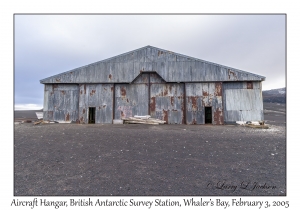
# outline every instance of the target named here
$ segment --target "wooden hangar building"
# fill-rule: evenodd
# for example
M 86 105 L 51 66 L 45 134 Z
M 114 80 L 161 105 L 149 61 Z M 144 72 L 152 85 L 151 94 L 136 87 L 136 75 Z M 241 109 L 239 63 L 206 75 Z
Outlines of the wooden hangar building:
M 241 121 L 258 121 L 263 120 L 262 83 L 266 77 L 198 59 L 150 46 L 142 48 L 110 58 L 43 79 L 39 82 L 44 84 L 44 105 L 43 114 L 44 120 L 59 121 L 76 121 L 80 123 L 112 123 L 114 119 L 119 119 L 136 115 L 146 115 L 163 120 L 170 124 L 204 124 L 209 123 L 217 125 Z

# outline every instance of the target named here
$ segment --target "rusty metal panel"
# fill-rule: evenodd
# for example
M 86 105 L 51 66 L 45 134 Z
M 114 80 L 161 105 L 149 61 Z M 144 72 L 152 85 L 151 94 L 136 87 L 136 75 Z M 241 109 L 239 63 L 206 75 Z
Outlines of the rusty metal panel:
M 172 84 L 150 84 L 150 114 L 152 117 L 167 121 L 168 124 L 184 124 L 184 84 L 178 84 L 174 83 Z
M 80 123 L 88 123 L 88 113 L 89 107 L 94 107 L 96 108 L 95 117 L 95 123 L 112 123 L 113 97 L 113 84 L 81 84 L 79 88 L 80 89 L 79 94 L 79 117 Z
M 77 84 L 55 84 L 51 85 L 47 85 L 45 88 L 44 103 L 44 119 L 46 120 L 65 121 L 74 121 L 78 120 L 78 93 L 79 93 Z
M 222 82 L 216 82 L 214 83 L 186 83 L 186 100 L 187 112 L 186 110 L 187 116 L 187 124 L 205 124 L 205 111 L 204 107 L 212 107 L 212 124 L 223 124 L 224 122 L 223 110 L 222 97 Z
M 115 119 L 120 119 L 123 117 L 131 117 L 135 115 L 147 115 L 148 113 L 148 101 L 149 99 L 148 84 L 116 84 L 115 87 Z
M 87 86 L 86 84 L 80 84 L 79 87 L 79 122 L 82 123 L 86 123 L 88 122 L 87 115 L 88 104 L 87 103 L 88 99 Z
M 96 101 L 96 123 L 112 123 L 113 117 L 112 119 L 113 111 L 113 85 L 111 84 L 98 84 L 96 87 L 96 92 L 95 97 L 97 98 Z
M 176 54 L 166 51 L 164 51 L 158 50 L 158 57 L 154 60 L 157 62 L 162 62 L 173 61 L 177 61 L 177 57 Z
M 253 83 L 251 82 L 247 82 L 247 89 L 253 89 Z

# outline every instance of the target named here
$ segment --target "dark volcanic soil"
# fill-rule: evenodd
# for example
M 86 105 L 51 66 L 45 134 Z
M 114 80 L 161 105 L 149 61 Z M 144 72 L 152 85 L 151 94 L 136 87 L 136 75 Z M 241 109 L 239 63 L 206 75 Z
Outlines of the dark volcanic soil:
M 286 104 L 272 103 L 265 103 L 263 104 L 264 108 L 264 114 L 265 122 L 268 124 L 274 125 L 285 126 L 286 124 Z
M 35 126 L 31 123 L 15 124 L 14 153 L 14 195 L 83 195 L 87 196 L 100 195 L 217 195 L 286 195 L 286 148 L 285 125 L 272 125 L 270 129 L 256 129 L 242 126 L 182 125 L 89 125 L 67 124 L 48 124 Z M 261 187 L 253 189 L 256 184 Z M 240 188 L 242 182 L 245 189 Z

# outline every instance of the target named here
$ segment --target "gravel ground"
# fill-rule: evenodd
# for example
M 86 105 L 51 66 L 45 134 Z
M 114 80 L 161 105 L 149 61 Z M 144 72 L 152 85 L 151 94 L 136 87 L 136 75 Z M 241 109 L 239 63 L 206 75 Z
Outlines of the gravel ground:
M 256 129 L 242 126 L 228 125 L 222 126 L 202 125 L 103 125 L 55 124 L 34 125 L 30 123 L 15 124 L 14 139 L 14 196 L 29 195 L 83 195 L 87 196 L 106 195 L 156 195 L 191 195 L 195 196 L 212 195 L 232 195 L 236 196 L 247 195 L 286 195 L 286 134 L 285 119 L 280 118 L 279 124 L 274 123 L 269 129 Z

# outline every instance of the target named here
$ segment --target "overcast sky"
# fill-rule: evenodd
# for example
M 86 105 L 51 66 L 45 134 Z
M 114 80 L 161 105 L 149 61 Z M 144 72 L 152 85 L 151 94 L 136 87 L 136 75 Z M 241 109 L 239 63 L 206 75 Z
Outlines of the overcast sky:
M 285 15 L 279 15 L 14 15 L 15 49 L 15 109 L 40 109 L 43 105 L 43 95 L 44 85 L 40 84 L 39 80 L 60 73 L 133 50 L 149 45 L 231 67 L 261 75 L 267 77 L 263 84 L 263 90 L 285 87 Z

